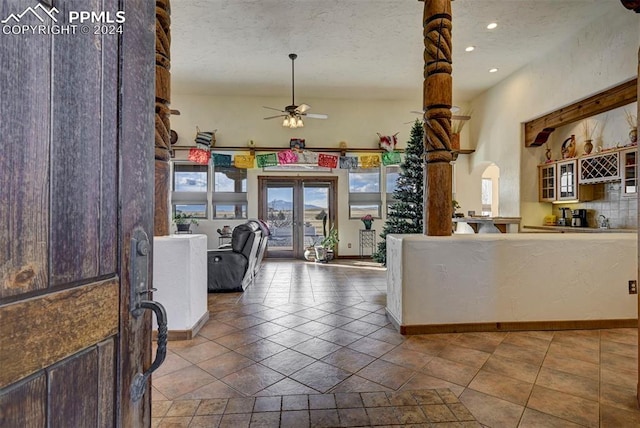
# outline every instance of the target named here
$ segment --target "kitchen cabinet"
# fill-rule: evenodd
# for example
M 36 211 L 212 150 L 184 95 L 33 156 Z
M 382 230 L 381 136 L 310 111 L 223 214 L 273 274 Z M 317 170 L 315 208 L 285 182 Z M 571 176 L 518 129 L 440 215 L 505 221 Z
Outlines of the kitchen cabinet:
M 632 148 L 624 149 L 620 151 L 621 170 L 621 180 L 622 196 L 629 197 L 633 197 L 637 196 L 638 180 L 638 151 L 636 146 Z
M 584 156 L 579 159 L 579 166 L 580 172 L 578 184 L 588 184 L 610 182 L 618 181 L 620 178 L 620 164 L 619 151 L 616 150 L 607 152 Z
M 563 202 L 589 201 L 593 199 L 595 193 L 592 185 L 580 185 L 578 178 L 578 159 L 569 159 L 567 160 L 557 161 L 544 164 L 538 166 L 538 174 L 539 202 Z
M 552 163 L 548 163 L 543 165 L 539 165 L 539 202 L 552 202 L 556 200 L 556 163 L 554 162 Z
M 561 161 L 557 162 L 557 174 L 556 199 L 557 201 L 576 200 L 578 199 L 578 178 L 577 169 L 578 165 L 576 159 Z

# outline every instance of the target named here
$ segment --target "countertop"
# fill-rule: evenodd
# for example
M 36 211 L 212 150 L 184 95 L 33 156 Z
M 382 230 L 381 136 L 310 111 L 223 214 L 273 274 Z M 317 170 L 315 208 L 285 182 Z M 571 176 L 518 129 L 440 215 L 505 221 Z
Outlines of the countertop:
M 580 227 L 558 226 L 543 226 L 525 225 L 521 227 L 525 229 L 547 231 L 561 233 L 637 233 L 637 229 L 630 229 L 608 228 L 605 229 L 589 227 Z
M 519 224 L 522 218 L 518 217 L 456 217 L 458 218 L 453 218 L 453 222 L 458 222 L 477 223 L 484 222 L 493 221 L 493 224 Z

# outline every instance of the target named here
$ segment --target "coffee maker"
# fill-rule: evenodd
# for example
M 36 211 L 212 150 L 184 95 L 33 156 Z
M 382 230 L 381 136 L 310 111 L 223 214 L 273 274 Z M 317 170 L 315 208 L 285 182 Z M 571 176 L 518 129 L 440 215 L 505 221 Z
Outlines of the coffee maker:
M 563 207 L 565 208 L 559 208 L 562 213 L 562 215 L 557 224 L 559 226 L 570 226 L 571 224 L 571 220 L 567 214 L 567 212 L 572 213 L 572 210 L 569 208 Z
M 585 209 L 576 209 L 572 211 L 572 217 L 571 226 L 574 227 L 588 227 L 587 220 L 587 210 Z

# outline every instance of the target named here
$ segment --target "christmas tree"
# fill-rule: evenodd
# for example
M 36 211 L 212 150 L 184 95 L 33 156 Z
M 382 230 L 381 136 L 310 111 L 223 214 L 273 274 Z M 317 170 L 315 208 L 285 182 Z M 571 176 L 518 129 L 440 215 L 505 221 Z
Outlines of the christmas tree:
M 404 162 L 400 165 L 401 169 L 395 190 L 393 194 L 395 201 L 390 207 L 386 222 L 380 235 L 382 239 L 378 244 L 378 250 L 372 256 L 375 261 L 386 264 L 386 235 L 390 233 L 400 234 L 415 233 L 423 233 L 423 159 L 424 149 L 423 140 L 424 132 L 422 122 L 416 119 L 411 131 L 410 139 L 407 143 Z

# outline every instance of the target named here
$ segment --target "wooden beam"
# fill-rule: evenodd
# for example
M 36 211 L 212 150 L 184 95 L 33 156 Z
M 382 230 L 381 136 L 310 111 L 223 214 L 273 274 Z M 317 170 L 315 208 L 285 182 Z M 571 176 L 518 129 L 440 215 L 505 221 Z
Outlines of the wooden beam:
M 637 78 L 633 79 L 562 108 L 541 117 L 525 123 L 525 147 L 539 146 L 545 143 L 550 135 L 556 128 L 611 110 L 631 103 L 637 101 Z
M 0 375 L 0 388 L 5 387 L 62 359 L 118 333 L 118 292 L 119 280 L 112 279 L 41 296 L 0 307 L 0 324 L 4 325 L 0 333 L 0 360 L 4 363 Z

